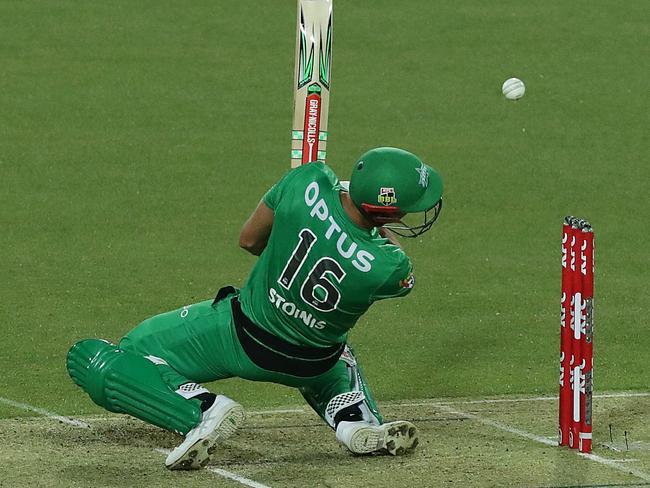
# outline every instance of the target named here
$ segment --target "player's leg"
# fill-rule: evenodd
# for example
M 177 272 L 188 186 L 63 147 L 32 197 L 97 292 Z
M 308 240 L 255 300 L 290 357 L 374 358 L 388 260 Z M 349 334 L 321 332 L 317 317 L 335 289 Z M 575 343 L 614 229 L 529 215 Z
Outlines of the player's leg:
M 316 370 L 314 357 L 302 360 L 304 351 L 297 351 L 295 346 L 285 344 L 277 338 L 271 339 L 238 314 L 234 312 L 239 321 L 237 330 L 240 334 L 237 343 L 238 364 L 235 370 L 237 376 L 255 381 L 266 381 L 299 388 L 305 399 L 328 424 L 336 430 L 337 438 L 353 452 L 361 454 L 384 450 L 392 454 L 401 454 L 417 446 L 417 431 L 411 423 L 404 421 L 384 423 L 359 365 L 351 349 L 347 346 L 337 360 L 325 372 L 311 376 L 303 376 L 308 369 Z M 263 345 L 273 343 L 273 348 Z M 233 311 L 238 310 L 234 301 Z M 329 361 L 327 356 L 321 362 Z
M 243 422 L 244 414 L 241 405 L 222 395 L 215 396 L 198 383 L 231 377 L 234 344 L 229 340 L 232 318 L 227 302 L 220 300 L 201 302 L 148 319 L 124 337 L 120 343 L 121 348 L 147 355 L 147 358 L 157 363 L 162 378 L 175 393 L 189 400 L 199 398 L 210 407 L 203 413 L 202 419 L 186 436 L 185 441 L 171 452 L 166 459 L 166 465 L 171 469 L 182 469 L 195 468 L 206 464 L 219 443 L 231 436 Z M 223 297 L 235 290 L 225 289 L 218 297 Z
M 157 426 L 184 434 L 193 428 L 201 418 L 200 401 L 189 401 L 177 394 L 163 381 L 155 364 L 141 355 L 121 350 L 115 345 L 99 339 L 86 339 L 78 342 L 72 346 L 67 355 L 67 370 L 74 382 L 87 392 L 94 402 L 112 412 L 126 413 Z
M 352 350 L 347 346 L 341 358 L 331 370 L 300 388 L 302 395 L 312 407 L 336 432 L 336 438 L 352 452 L 358 454 L 365 454 L 382 451 L 395 455 L 400 455 L 412 450 L 417 446 L 418 440 L 417 429 L 412 423 L 405 421 L 384 422 L 361 368 Z
M 160 427 L 186 434 L 185 442 L 171 453 L 166 464 L 171 468 L 195 468 L 208 461 L 215 444 L 229 436 L 243 420 L 243 410 L 240 405 L 222 395 L 216 396 L 197 383 L 231 376 L 226 363 L 229 357 L 227 333 L 218 333 L 222 329 L 229 330 L 231 315 L 217 305 L 212 308 L 212 301 L 207 301 L 154 317 L 145 321 L 128 334 L 118 346 L 99 340 L 81 341 L 72 347 L 68 355 L 68 370 L 73 380 L 87 392 L 95 402 L 111 411 L 127 413 Z

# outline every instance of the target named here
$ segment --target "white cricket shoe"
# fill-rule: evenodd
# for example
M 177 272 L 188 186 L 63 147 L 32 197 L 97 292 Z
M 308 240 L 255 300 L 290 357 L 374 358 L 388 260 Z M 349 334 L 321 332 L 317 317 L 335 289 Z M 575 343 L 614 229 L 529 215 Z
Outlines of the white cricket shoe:
M 166 467 L 172 470 L 183 470 L 198 469 L 207 465 L 218 444 L 232 435 L 244 421 L 244 411 L 241 405 L 227 397 L 219 394 L 210 408 L 203 413 L 201 422 L 186 435 L 184 442 L 170 452 L 165 461 Z
M 367 454 L 384 450 L 393 455 L 401 455 L 414 450 L 418 443 L 418 437 L 417 428 L 411 423 L 407 421 L 396 421 L 378 425 L 374 425 L 365 421 L 350 422 L 342 421 L 337 425 L 336 438 L 351 451 L 356 454 Z

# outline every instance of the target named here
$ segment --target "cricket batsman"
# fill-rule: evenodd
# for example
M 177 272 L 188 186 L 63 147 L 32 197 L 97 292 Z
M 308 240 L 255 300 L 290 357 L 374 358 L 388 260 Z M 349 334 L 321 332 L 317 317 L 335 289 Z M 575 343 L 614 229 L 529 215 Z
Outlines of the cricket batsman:
M 308 403 L 334 431 L 339 442 L 358 455 L 379 452 L 401 455 L 417 447 L 417 428 L 408 421 L 384 422 L 355 354 L 346 342 L 348 332 L 376 300 L 406 296 L 415 285 L 411 262 L 398 244 L 394 233 L 413 238 L 430 229 L 441 211 L 443 186 L 440 175 L 411 152 L 382 146 L 366 152 L 354 164 L 348 190 L 324 162 L 311 162 L 288 172 L 264 196 L 241 230 L 239 246 L 259 257 L 243 288 L 223 287 L 216 297 L 147 319 L 114 344 L 100 339 L 83 339 L 72 346 L 67 355 L 67 369 L 74 382 L 87 392 L 93 401 L 109 411 L 128 414 L 149 423 L 185 436 L 185 440 L 168 455 L 165 465 L 170 469 L 197 469 L 208 464 L 219 443 L 233 434 L 245 419 L 242 406 L 231 399 L 208 391 L 201 383 L 232 377 L 276 383 L 297 388 Z

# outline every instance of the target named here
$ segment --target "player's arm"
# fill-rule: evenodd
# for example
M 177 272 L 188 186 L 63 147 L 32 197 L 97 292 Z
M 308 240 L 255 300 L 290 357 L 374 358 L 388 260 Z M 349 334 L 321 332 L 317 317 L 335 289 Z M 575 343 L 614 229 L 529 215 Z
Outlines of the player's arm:
M 275 212 L 287 189 L 291 187 L 291 182 L 299 172 L 304 171 L 307 167 L 303 166 L 289 171 L 274 185 L 270 188 L 262 198 L 255 210 L 244 224 L 240 234 L 239 245 L 244 249 L 254 255 L 258 256 L 262 253 L 266 246 L 270 235 L 274 220 Z
M 390 298 L 402 297 L 408 295 L 412 289 L 415 282 L 411 263 L 407 256 L 400 250 L 396 250 L 396 253 L 401 253 L 401 260 L 389 275 L 385 281 L 373 294 L 371 298 L 372 301 L 380 300 Z
M 262 200 L 248 219 L 243 226 L 240 234 L 239 243 L 240 247 L 254 255 L 259 256 L 265 248 L 274 222 L 274 211 Z

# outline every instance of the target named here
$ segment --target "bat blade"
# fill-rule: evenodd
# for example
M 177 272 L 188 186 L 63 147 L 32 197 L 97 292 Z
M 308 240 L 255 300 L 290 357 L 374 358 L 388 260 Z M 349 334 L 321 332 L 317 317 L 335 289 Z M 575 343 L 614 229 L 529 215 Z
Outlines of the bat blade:
M 294 82 L 294 112 L 291 142 L 291 166 L 295 167 L 316 160 L 325 161 L 328 136 L 328 120 L 332 54 L 332 0 L 298 0 L 297 31 Z

